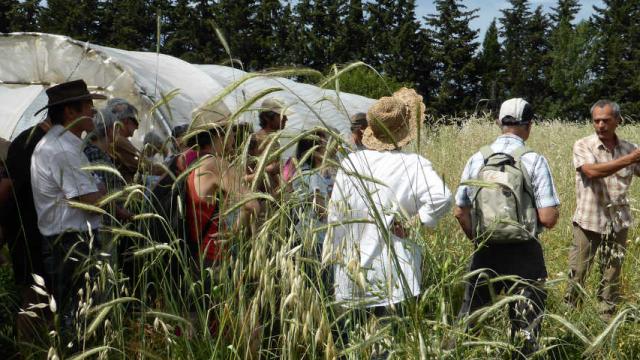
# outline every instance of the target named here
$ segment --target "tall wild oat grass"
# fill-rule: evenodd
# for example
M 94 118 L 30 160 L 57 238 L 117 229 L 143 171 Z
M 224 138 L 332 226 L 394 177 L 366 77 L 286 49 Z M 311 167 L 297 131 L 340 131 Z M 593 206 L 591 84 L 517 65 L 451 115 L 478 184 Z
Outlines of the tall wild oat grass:
M 86 283 L 73 300 L 79 303 L 72 339 L 63 341 L 56 321 L 40 338 L 19 340 L 16 345 L 23 353 L 35 358 L 54 358 L 227 359 L 267 358 L 301 359 L 366 358 L 386 350 L 393 358 L 410 359 L 504 358 L 511 350 L 506 312 L 509 296 L 481 313 L 481 332 L 465 334 L 456 314 L 461 302 L 466 268 L 474 247 L 463 235 L 452 216 L 446 216 L 434 230 L 412 229 L 410 237 L 421 245 L 424 253 L 422 295 L 404 316 L 395 315 L 358 325 L 357 313 L 346 311 L 333 303 L 321 276 L 328 266 L 313 256 L 314 232 L 322 229 L 307 228 L 301 235 L 294 231 L 296 208 L 301 206 L 299 198 L 283 190 L 272 196 L 254 194 L 252 198 L 260 197 L 267 210 L 262 216 L 262 224 L 250 239 L 237 233 L 226 233 L 227 257 L 213 268 L 193 266 L 181 243 L 182 239 L 151 205 L 150 194 L 137 184 L 109 194 L 108 200 L 118 199 L 136 214 L 133 221 L 125 224 L 114 221 L 92 240 L 92 255 L 84 264 Z M 567 257 L 571 239 L 571 217 L 575 201 L 571 149 L 574 141 L 592 132 L 589 125 L 546 121 L 534 126 L 528 145 L 546 156 L 550 163 L 562 203 L 560 220 L 556 228 L 543 234 L 541 238 L 550 275 L 548 309 L 543 325 L 540 358 L 570 359 L 585 356 L 599 359 L 639 357 L 640 353 L 637 303 L 640 284 L 637 230 L 632 228 L 623 274 L 623 300 L 618 317 L 610 324 L 601 323 L 597 315 L 595 293 L 596 277 L 590 276 L 586 289 L 586 302 L 576 310 L 566 307 L 561 300 L 566 284 Z M 421 131 L 420 139 L 406 149 L 419 152 L 429 159 L 451 190 L 455 189 L 465 162 L 479 147 L 492 141 L 500 131 L 488 118 L 460 119 L 461 126 L 438 125 Z M 135 277 L 127 279 L 118 260 L 116 244 L 126 238 L 134 243 L 128 251 L 135 259 Z M 54 312 L 62 299 L 52 299 L 41 279 L 35 278 L 34 288 L 48 299 L 46 303 L 32 305 L 34 309 L 48 307 Z M 621 137 L 640 143 L 639 126 L 629 125 L 619 130 Z M 456 350 L 441 350 L 442 341 L 452 335 L 460 340 Z M 280 152 L 266 155 L 258 161 L 261 168 Z M 39 316 L 31 309 L 23 309 L 21 316 Z M 233 213 L 239 204 L 232 204 L 220 213 Z M 638 199 L 638 187 L 633 185 L 631 199 Z M 167 242 L 159 242 L 158 223 Z M 238 153 L 246 153 L 246 145 L 238 148 Z M 348 331 L 348 341 L 338 333 Z M 237 156 L 237 161 L 242 162 L 245 156 Z M 334 142 L 342 141 L 336 134 Z

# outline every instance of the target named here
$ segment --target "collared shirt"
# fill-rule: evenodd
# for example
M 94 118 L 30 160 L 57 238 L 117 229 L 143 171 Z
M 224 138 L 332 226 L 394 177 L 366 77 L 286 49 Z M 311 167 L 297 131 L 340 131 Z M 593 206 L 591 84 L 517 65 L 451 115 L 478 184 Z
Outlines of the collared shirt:
M 577 140 L 573 148 L 573 164 L 576 171 L 576 209 L 573 219 L 581 228 L 598 233 L 605 234 L 627 228 L 632 224 L 632 218 L 627 193 L 631 184 L 633 175 L 640 176 L 640 166 L 635 164 L 622 169 L 610 176 L 598 179 L 588 179 L 579 169 L 582 165 L 608 162 L 629 154 L 636 149 L 636 145 L 620 139 L 612 152 L 605 147 L 596 134 Z
M 534 152 L 525 153 L 521 158 L 521 162 L 530 177 L 534 194 L 536 208 L 554 207 L 560 204 L 559 198 L 557 192 L 547 160 L 541 155 Z M 503 134 L 497 138 L 491 146 L 492 150 L 496 152 L 502 152 L 510 154 L 520 147 L 525 146 L 524 140 L 517 136 L 512 134 Z M 463 171 L 461 178 L 461 183 L 465 180 L 476 179 L 484 163 L 484 159 L 481 152 L 476 152 L 468 161 Z M 460 185 L 457 190 L 456 195 L 456 205 L 460 207 L 468 207 L 472 206 L 471 197 L 472 188 L 467 185 Z
M 87 231 L 89 226 L 94 229 L 100 226 L 101 216 L 69 205 L 69 200 L 80 196 L 98 191 L 96 181 L 90 173 L 81 168 L 87 166 L 89 162 L 83 152 L 83 141 L 79 138 L 59 125 L 54 125 L 37 145 L 32 156 L 31 167 L 31 182 L 35 207 L 38 217 L 38 227 L 43 235 L 48 236 L 60 234 L 67 230 L 78 231 Z
M 421 273 L 421 249 L 419 245 L 406 239 L 395 236 L 390 229 L 395 220 L 418 216 L 423 224 L 434 227 L 439 219 L 448 212 L 451 204 L 451 193 L 428 160 L 416 154 L 409 154 L 396 151 L 384 151 L 362 150 L 349 154 L 341 163 L 341 168 L 337 173 L 328 209 L 328 221 L 330 225 L 324 244 L 323 254 L 332 256 L 335 263 L 336 300 L 347 305 L 358 302 L 360 306 L 384 306 L 402 301 L 405 297 L 416 296 L 420 293 Z

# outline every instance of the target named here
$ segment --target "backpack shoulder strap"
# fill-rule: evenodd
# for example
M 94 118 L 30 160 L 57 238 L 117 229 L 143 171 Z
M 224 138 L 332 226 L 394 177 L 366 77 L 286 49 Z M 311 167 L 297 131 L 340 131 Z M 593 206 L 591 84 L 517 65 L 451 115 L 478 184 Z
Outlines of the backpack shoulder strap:
M 522 156 L 528 153 L 533 153 L 534 151 L 532 149 L 525 146 L 523 146 L 516 149 L 512 154 L 515 161 L 516 167 L 518 167 L 522 173 L 525 183 L 525 189 L 530 195 L 532 199 L 535 199 L 533 191 L 533 188 L 530 176 L 526 169 L 522 166 L 521 159 Z
M 518 162 L 519 162 L 521 157 L 525 154 L 529 153 L 534 152 L 532 149 L 525 146 L 523 146 L 518 148 L 511 154 L 515 161 Z
M 495 154 L 490 145 L 486 145 L 480 148 L 480 152 L 486 164 L 486 160 L 488 159 Z

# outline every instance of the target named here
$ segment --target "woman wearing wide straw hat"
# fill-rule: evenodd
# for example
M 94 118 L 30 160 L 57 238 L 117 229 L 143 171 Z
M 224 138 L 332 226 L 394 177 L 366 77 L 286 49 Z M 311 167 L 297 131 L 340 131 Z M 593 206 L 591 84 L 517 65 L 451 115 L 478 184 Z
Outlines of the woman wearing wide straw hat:
M 428 160 L 417 154 L 401 152 L 401 148 L 416 138 L 418 128 L 424 120 L 425 107 L 420 96 L 413 89 L 402 88 L 390 97 L 383 97 L 373 104 L 367 114 L 368 126 L 364 133 L 362 142 L 368 149 L 349 154 L 341 163 L 341 168 L 337 175 L 328 209 L 328 220 L 330 227 L 324 245 L 324 260 L 330 259 L 335 267 L 335 299 L 347 310 L 357 310 L 365 315 L 372 314 L 381 315 L 401 310 L 408 300 L 415 298 L 420 294 L 421 271 L 421 248 L 407 237 L 397 224 L 416 218 L 425 226 L 434 227 L 439 219 L 448 212 L 451 201 L 451 193 L 432 167 Z

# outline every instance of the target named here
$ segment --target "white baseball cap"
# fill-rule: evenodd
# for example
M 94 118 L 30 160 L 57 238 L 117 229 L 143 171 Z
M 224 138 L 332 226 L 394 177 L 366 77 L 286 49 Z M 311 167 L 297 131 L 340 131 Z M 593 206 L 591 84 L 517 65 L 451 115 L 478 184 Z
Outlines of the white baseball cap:
M 517 125 L 528 124 L 533 120 L 534 114 L 533 109 L 527 101 L 521 98 L 512 98 L 502 103 L 499 115 L 499 121 L 500 125 Z

